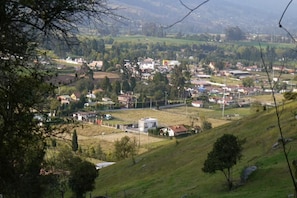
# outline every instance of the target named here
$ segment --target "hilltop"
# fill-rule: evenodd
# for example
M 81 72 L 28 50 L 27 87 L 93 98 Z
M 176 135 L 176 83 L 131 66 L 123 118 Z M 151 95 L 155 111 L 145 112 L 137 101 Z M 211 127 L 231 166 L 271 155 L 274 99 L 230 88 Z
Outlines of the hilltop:
M 150 150 L 149 152 L 137 156 L 135 165 L 133 165 L 131 159 L 121 161 L 112 166 L 102 169 L 96 183 L 96 189 L 92 193 L 93 196 L 98 195 L 106 195 L 109 197 L 181 197 L 219 197 L 286 197 L 293 192 L 293 188 L 283 153 L 281 147 L 273 148 L 273 146 L 280 138 L 274 108 L 269 110 L 258 112 L 241 120 L 237 120 L 206 132 L 183 139 L 174 139 L 164 146 Z M 233 169 L 233 179 L 239 183 L 241 174 L 244 168 L 253 165 L 259 167 L 249 178 L 245 184 L 230 192 L 226 190 L 225 179 L 222 173 L 218 172 L 212 175 L 203 173 L 201 169 L 209 151 L 211 150 L 215 141 L 225 133 L 233 134 L 241 139 L 246 139 L 243 152 L 243 158 Z M 290 148 L 289 157 L 291 161 L 296 158 L 297 151 L 296 140 L 297 136 L 295 132 L 296 128 L 295 110 L 297 107 L 297 102 L 290 102 L 285 105 L 280 107 L 281 113 L 281 126 L 285 137 L 293 140 L 286 145 Z

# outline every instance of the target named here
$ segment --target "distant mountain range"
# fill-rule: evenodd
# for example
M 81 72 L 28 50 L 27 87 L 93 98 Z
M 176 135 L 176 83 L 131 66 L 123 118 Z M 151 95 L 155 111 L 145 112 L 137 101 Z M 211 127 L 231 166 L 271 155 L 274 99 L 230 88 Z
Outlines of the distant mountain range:
M 276 34 L 285 33 L 278 26 L 278 22 L 289 1 L 269 0 L 250 0 L 246 1 L 232 0 L 210 0 L 195 11 L 184 20 L 170 28 L 166 30 L 169 32 L 196 33 L 223 33 L 227 27 L 236 26 L 240 27 L 244 32 L 257 33 L 270 33 Z M 128 19 L 124 23 L 123 28 L 128 28 L 130 29 L 139 28 L 146 23 L 154 23 L 157 25 L 166 27 L 180 20 L 187 14 L 189 10 L 181 4 L 179 0 L 111 0 L 112 4 L 119 7 L 118 13 Z M 292 32 L 297 32 L 297 2 L 292 1 L 283 19 L 283 25 Z M 193 8 L 203 2 L 203 0 L 184 0 L 182 1 L 188 8 Z

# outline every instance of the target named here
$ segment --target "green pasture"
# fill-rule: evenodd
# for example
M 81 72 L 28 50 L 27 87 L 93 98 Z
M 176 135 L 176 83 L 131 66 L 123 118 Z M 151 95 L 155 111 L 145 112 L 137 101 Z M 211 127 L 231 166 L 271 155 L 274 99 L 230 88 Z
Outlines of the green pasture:
M 262 47 L 263 50 L 265 50 L 267 46 L 271 47 L 282 48 L 295 48 L 295 45 L 291 43 L 280 43 L 262 42 L 260 43 L 256 41 L 238 41 L 226 42 L 228 41 L 221 43 L 215 42 L 197 41 L 199 40 L 181 38 L 167 37 L 163 38 L 159 37 L 149 37 L 142 35 L 127 35 L 123 36 L 113 37 L 114 41 L 119 42 L 127 42 L 142 43 L 146 44 L 153 43 L 157 43 L 176 44 L 180 45 L 185 44 L 195 44 L 212 43 L 218 45 L 230 45 L 249 46 L 253 46 L 258 48 Z
M 189 45 L 196 44 L 205 43 L 205 42 L 189 40 L 184 39 L 168 38 L 150 37 L 148 37 L 140 35 L 136 36 L 127 36 L 115 37 L 114 40 L 116 42 L 123 42 L 140 43 L 145 44 L 156 43 L 160 43 L 169 44 L 174 45 L 172 44 L 178 45 L 182 45 L 184 44 Z

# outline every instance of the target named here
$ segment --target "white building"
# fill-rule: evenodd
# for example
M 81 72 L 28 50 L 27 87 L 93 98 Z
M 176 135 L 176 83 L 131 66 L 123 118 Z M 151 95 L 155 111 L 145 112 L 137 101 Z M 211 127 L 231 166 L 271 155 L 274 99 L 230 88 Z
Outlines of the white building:
M 153 118 L 141 118 L 138 122 L 139 131 L 144 132 L 148 132 L 149 129 L 156 129 L 158 125 L 158 123 L 157 119 Z
M 149 58 L 148 58 L 144 60 L 139 63 L 139 68 L 142 70 L 154 70 L 155 68 L 155 63 L 153 59 Z
M 103 61 L 92 61 L 92 62 L 88 64 L 89 68 L 93 70 L 101 70 L 103 66 Z
M 94 112 L 75 112 L 77 113 L 73 113 L 73 118 L 77 119 L 79 121 L 93 121 L 97 119 L 97 114 Z
M 194 107 L 202 108 L 203 106 L 203 101 L 194 101 L 190 104 Z

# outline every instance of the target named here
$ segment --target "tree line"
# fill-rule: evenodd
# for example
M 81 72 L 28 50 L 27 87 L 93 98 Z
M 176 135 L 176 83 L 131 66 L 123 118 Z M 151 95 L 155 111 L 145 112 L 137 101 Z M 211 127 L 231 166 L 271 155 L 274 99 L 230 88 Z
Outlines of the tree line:
M 74 41 L 71 48 L 68 43 L 57 40 L 50 42 L 46 42 L 43 47 L 52 51 L 59 57 L 63 58 L 70 57 L 83 57 L 89 62 L 96 60 L 101 60 L 104 62 L 102 70 L 105 71 L 115 71 L 116 64 L 122 64 L 124 60 L 135 60 L 135 58 L 144 57 L 149 57 L 158 60 L 178 60 L 196 64 L 214 62 L 231 62 L 234 66 L 237 62 L 241 62 L 246 66 L 258 64 L 261 65 L 260 50 L 257 43 L 245 44 L 238 42 L 224 42 L 222 43 L 215 40 L 212 40 L 213 36 L 208 35 L 206 41 L 205 41 L 199 37 L 196 39 L 197 43 L 187 44 L 177 44 L 166 42 L 149 42 L 151 43 L 139 42 L 117 41 L 111 37 L 95 38 L 82 37 Z M 289 48 L 281 45 L 269 47 L 268 44 L 265 50 L 275 63 L 280 63 L 283 58 L 286 57 L 287 63 L 293 67 L 292 61 L 296 61 L 296 57 L 293 51 Z M 188 60 L 190 56 L 192 60 Z

